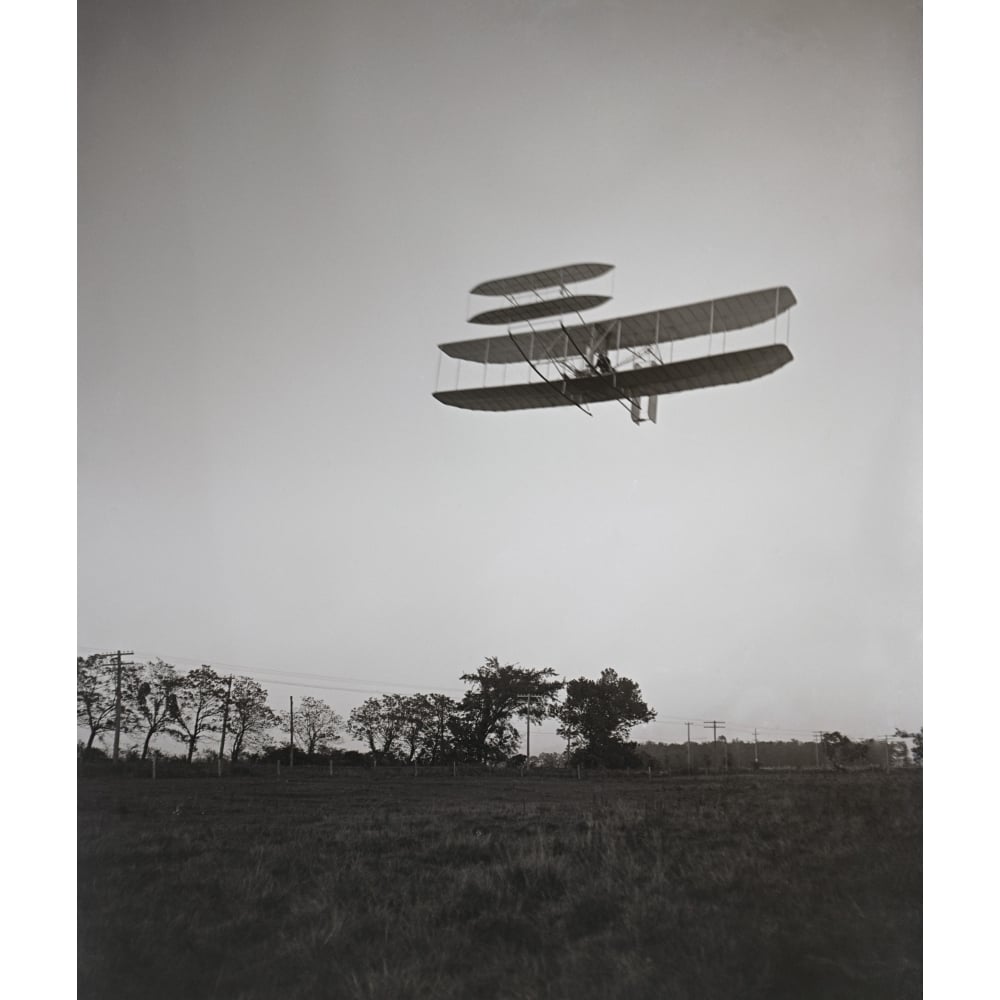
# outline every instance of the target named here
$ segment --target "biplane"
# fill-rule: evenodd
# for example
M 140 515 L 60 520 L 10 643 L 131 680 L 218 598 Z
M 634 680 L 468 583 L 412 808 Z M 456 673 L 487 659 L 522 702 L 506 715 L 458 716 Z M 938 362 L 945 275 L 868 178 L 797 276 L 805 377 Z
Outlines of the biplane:
M 471 289 L 471 295 L 503 297 L 505 303 L 470 316 L 469 323 L 507 327 L 503 334 L 440 344 L 438 379 L 442 355 L 459 361 L 455 389 L 434 391 L 433 396 L 446 405 L 475 410 L 501 411 L 572 405 L 589 414 L 591 404 L 616 401 L 628 410 L 633 422 L 656 421 L 659 395 L 748 381 L 773 373 L 794 359 L 788 344 L 778 342 L 778 318 L 797 303 L 792 291 L 782 286 L 637 314 L 586 322 L 582 313 L 611 301 L 610 295 L 575 292 L 570 286 L 608 274 L 615 266 L 601 263 L 580 263 L 484 282 Z M 726 351 L 726 333 L 758 326 L 771 320 L 774 324 L 774 343 Z M 673 343 L 707 336 L 708 354 L 674 361 Z M 482 384 L 472 388 L 458 387 L 462 361 L 484 365 Z M 510 365 L 527 365 L 527 381 L 507 384 L 506 371 Z M 502 385 L 487 385 L 487 372 L 501 365 Z M 712 353 L 713 337 L 722 334 L 722 352 Z

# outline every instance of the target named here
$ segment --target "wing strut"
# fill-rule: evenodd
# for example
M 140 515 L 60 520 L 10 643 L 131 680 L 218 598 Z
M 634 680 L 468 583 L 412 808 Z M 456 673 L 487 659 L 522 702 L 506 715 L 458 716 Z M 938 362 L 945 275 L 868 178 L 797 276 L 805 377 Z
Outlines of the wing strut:
M 513 334 L 508 332 L 508 335 L 524 359 L 546 384 L 552 386 L 554 390 L 571 402 L 587 415 L 592 417 L 592 413 L 586 407 L 574 400 L 564 389 L 560 389 L 556 383 L 545 376 L 523 350 L 515 339 Z

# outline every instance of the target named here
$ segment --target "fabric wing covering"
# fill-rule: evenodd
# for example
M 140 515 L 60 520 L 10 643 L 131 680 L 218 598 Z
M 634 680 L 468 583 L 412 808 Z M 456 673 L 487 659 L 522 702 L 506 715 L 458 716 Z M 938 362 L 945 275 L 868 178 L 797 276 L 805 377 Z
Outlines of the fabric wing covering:
M 613 270 L 614 265 L 599 263 L 579 263 L 484 282 L 471 289 L 471 294 L 487 296 L 506 296 L 593 279 Z
M 610 296 L 598 295 L 579 295 L 546 299 L 485 311 L 470 317 L 468 322 L 477 324 L 508 325 L 540 318 L 563 315 L 595 308 L 610 300 Z
M 784 343 L 630 370 L 609 375 L 596 375 L 510 385 L 434 392 L 434 397 L 445 404 L 472 410 L 502 411 L 594 403 L 626 398 L 657 395 L 748 381 L 774 372 L 794 359 L 790 350 Z
M 534 361 L 556 358 L 578 357 L 581 350 L 609 350 L 641 347 L 755 326 L 784 313 L 797 302 L 794 295 L 788 287 L 778 287 L 618 318 L 568 326 L 565 331 L 561 327 L 453 342 L 439 345 L 442 352 L 453 358 L 491 364 L 522 363 L 528 355 Z

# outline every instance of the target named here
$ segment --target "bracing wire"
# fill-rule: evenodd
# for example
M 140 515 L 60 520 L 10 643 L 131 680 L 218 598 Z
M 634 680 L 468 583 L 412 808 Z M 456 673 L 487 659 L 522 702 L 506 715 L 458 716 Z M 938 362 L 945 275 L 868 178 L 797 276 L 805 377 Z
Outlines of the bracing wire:
M 615 400 L 627 410 L 631 414 L 632 406 L 624 401 L 629 399 L 629 397 L 620 392 L 612 376 L 602 372 L 593 365 L 589 359 L 581 350 L 573 339 L 568 330 L 561 321 L 560 326 L 569 341 L 591 371 L 595 375 L 610 383 L 617 396 Z M 584 326 L 582 314 L 576 313 Z
M 513 334 L 508 331 L 508 335 L 519 352 L 532 369 L 538 374 L 542 381 L 550 386 L 564 398 L 568 400 L 589 416 L 593 414 L 583 405 L 575 400 L 553 380 L 548 379 L 525 353 L 516 339 Z

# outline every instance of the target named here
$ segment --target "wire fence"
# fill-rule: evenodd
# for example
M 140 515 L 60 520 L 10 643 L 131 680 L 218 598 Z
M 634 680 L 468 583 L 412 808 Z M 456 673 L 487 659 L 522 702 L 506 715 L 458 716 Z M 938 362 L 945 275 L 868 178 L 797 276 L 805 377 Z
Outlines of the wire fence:
M 241 762 L 197 760 L 189 762 L 182 759 L 149 756 L 146 760 L 126 759 L 118 761 L 78 759 L 78 777 L 82 779 L 163 780 L 271 780 L 289 782 L 315 782 L 328 781 L 365 783 L 391 781 L 475 779 L 486 781 L 584 781 L 598 779 L 604 782 L 646 782 L 689 778 L 791 773 L 832 773 L 836 771 L 874 772 L 887 770 L 884 763 L 867 762 L 850 768 L 834 768 L 828 765 L 785 765 L 714 768 L 709 766 L 671 769 L 651 766 L 641 769 L 615 769 L 575 766 L 554 767 L 492 766 L 472 763 L 422 764 L 348 765 L 333 763 Z M 897 770 L 900 764 L 887 769 Z

